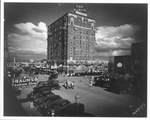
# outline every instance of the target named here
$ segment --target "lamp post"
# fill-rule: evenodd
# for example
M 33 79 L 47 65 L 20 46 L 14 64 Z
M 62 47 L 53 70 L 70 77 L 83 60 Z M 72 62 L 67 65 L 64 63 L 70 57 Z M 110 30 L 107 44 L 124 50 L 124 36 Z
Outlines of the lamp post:
M 76 107 L 76 114 L 78 117 L 78 108 L 79 106 L 78 105 L 80 97 L 78 93 L 77 93 L 75 97 Z

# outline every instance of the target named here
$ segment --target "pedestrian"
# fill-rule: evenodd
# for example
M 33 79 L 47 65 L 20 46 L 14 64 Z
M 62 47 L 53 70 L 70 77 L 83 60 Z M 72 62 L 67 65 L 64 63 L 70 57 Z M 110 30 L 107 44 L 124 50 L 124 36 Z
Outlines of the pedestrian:
M 91 88 L 93 85 L 93 81 L 91 79 L 89 85 Z

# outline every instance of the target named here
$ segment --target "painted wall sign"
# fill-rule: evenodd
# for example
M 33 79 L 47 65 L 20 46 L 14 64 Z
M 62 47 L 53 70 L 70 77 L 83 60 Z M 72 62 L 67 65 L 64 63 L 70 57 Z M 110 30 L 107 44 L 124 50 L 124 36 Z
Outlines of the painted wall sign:
M 21 86 L 25 85 L 36 84 L 38 80 L 38 78 L 37 77 L 29 78 L 23 77 L 25 78 L 16 79 L 12 79 L 12 86 Z

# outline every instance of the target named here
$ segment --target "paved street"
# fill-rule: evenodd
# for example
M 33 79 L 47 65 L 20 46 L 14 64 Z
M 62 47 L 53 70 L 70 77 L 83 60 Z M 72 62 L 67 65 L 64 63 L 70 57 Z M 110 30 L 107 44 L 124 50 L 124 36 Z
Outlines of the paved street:
M 53 90 L 53 94 L 54 93 L 61 96 L 63 98 L 68 100 L 72 103 L 76 102 L 75 101 L 75 95 L 78 93 L 80 97 L 80 98 L 79 102 L 84 104 L 85 110 L 85 112 L 92 114 L 95 116 L 100 117 L 107 117 L 116 116 L 126 111 L 127 108 L 128 110 L 128 105 L 134 103 L 136 103 L 138 100 L 132 96 L 131 96 L 127 94 L 117 94 L 106 91 L 105 88 L 97 87 L 94 86 L 92 87 L 89 86 L 89 79 L 92 79 L 88 77 L 64 77 L 60 76 L 58 79 L 60 82 L 60 86 L 61 86 L 60 90 Z M 25 101 L 26 97 L 26 95 L 32 91 L 32 88 L 28 88 L 24 87 L 22 90 L 21 96 L 19 96 L 17 97 L 25 110 L 29 115 L 40 116 L 42 115 L 36 110 L 36 108 L 30 108 L 29 103 L 28 101 Z M 68 89 L 68 90 L 63 87 L 64 81 L 67 79 L 74 81 L 75 86 L 74 89 Z M 39 75 L 39 81 L 42 81 L 47 80 L 48 76 L 44 75 Z

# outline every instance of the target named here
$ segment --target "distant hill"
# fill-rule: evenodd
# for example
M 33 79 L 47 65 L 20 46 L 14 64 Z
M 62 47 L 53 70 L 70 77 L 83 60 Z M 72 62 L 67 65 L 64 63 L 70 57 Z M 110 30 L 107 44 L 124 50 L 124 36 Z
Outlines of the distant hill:
M 17 63 L 18 62 L 22 61 L 27 62 L 31 60 L 29 59 L 34 59 L 35 61 L 45 59 L 47 59 L 47 55 L 45 54 L 33 54 L 19 53 L 9 53 L 8 56 L 8 61 L 10 62 L 14 61 L 14 56 Z
M 29 53 L 30 52 L 26 53 L 20 52 L 22 53 L 9 53 L 8 57 L 8 61 L 10 62 L 14 61 L 14 56 L 17 62 L 18 60 L 18 62 L 21 61 L 27 62 L 31 60 L 29 59 L 34 59 L 36 61 L 40 60 L 47 59 L 47 55 L 43 53 L 44 54 L 40 53 L 42 54 L 37 54 L 36 52 L 36 54 L 31 52 Z M 97 59 L 101 61 L 108 61 L 109 58 L 104 56 L 102 57 L 98 56 L 94 56 L 93 59 Z

